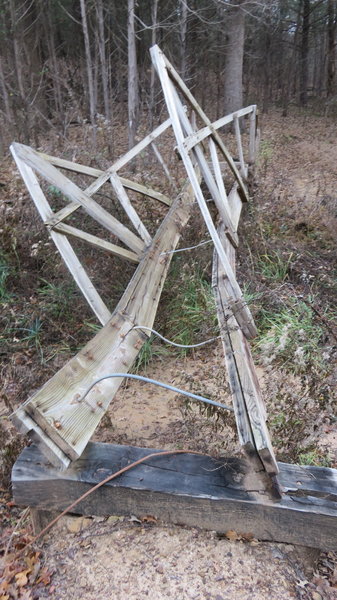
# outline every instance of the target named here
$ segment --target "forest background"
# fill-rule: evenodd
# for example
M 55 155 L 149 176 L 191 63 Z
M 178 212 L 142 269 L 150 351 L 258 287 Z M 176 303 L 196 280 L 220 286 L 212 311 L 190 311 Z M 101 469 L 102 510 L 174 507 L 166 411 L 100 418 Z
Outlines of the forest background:
M 110 135 L 115 124 L 125 121 L 128 112 L 129 146 L 133 145 L 139 121 L 146 116 L 150 129 L 160 116 L 162 108 L 160 86 L 150 62 L 149 47 L 157 42 L 178 70 L 201 104 L 214 119 L 250 103 L 257 103 L 264 113 L 272 104 L 281 106 L 285 116 L 290 103 L 298 103 L 305 108 L 310 102 L 326 112 L 337 110 L 336 87 L 336 52 L 337 0 L 232 0 L 146 0 L 118 2 L 106 0 L 0 0 L 0 152 L 5 154 L 12 139 L 37 146 L 46 131 L 54 130 L 62 142 L 72 125 L 90 123 L 94 143 L 98 127 L 105 127 Z M 109 149 L 113 154 L 113 141 L 109 140 Z

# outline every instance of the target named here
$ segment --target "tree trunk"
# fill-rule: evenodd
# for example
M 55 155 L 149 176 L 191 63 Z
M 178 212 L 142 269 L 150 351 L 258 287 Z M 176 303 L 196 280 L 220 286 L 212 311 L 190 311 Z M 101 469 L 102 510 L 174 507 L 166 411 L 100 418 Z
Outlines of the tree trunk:
M 228 114 L 241 108 L 243 104 L 243 85 L 242 81 L 243 69 L 244 41 L 245 31 L 245 14 L 241 7 L 243 0 L 235 0 L 227 10 L 226 15 L 226 29 L 227 27 L 226 42 L 225 66 L 224 75 L 224 114 Z
M 155 88 L 156 76 L 154 67 L 152 63 L 151 64 L 150 87 L 150 103 L 149 110 L 150 116 L 149 120 L 150 124 L 150 128 L 152 131 L 153 127 L 155 109 Z M 157 43 L 157 31 L 158 23 L 157 19 L 158 5 L 158 0 L 153 0 L 151 10 L 152 29 L 151 36 L 151 47 Z
M 302 0 L 303 13 L 302 22 L 302 34 L 300 54 L 300 106 L 306 106 L 308 101 L 308 76 L 309 62 L 308 58 L 309 54 L 309 42 L 310 20 L 310 0 Z
M 336 91 L 336 40 L 337 18 L 337 0 L 328 0 L 328 41 L 327 64 L 327 97 L 329 98 L 335 95 Z
M 104 108 L 104 112 L 106 119 L 110 121 L 111 117 L 111 111 L 109 95 L 109 76 L 107 66 L 105 43 L 104 22 L 103 0 L 96 0 L 96 9 L 98 28 L 98 47 L 100 60 L 101 70 L 100 76 L 102 81 L 103 96 Z
M 179 5 L 180 3 L 180 12 L 181 10 L 180 19 L 180 74 L 183 80 L 185 81 L 187 73 L 187 11 L 188 9 L 187 0 L 180 0 Z
M 135 143 L 135 138 L 138 125 L 139 105 L 139 85 L 137 63 L 136 48 L 135 25 L 134 13 L 135 11 L 135 0 L 128 0 L 128 138 L 129 148 L 133 147 Z
M 94 86 L 91 52 L 90 49 L 90 44 L 88 27 L 86 11 L 85 0 L 80 0 L 81 15 L 82 21 L 82 26 L 85 46 L 86 66 L 88 82 L 89 94 L 89 100 L 90 118 L 93 129 L 93 137 L 94 145 L 96 145 L 96 120 L 95 122 L 96 108 Z

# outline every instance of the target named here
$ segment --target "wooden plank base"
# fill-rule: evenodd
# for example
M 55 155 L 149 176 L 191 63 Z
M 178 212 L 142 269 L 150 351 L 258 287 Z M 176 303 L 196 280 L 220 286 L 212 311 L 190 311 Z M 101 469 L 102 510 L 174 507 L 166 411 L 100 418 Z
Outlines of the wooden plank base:
M 258 539 L 296 544 L 335 551 L 337 545 L 337 471 L 332 469 L 292 465 L 279 463 L 281 484 L 285 492 L 281 501 L 272 502 L 267 494 L 261 494 L 256 486 L 257 479 L 247 460 L 235 458 L 224 458 L 216 459 L 205 455 L 179 454 L 151 458 L 102 487 L 76 506 L 73 512 L 85 515 L 151 515 L 166 522 L 202 528 L 223 533 L 229 530 L 252 534 Z M 23 451 L 13 467 L 12 478 L 14 500 L 18 505 L 29 506 L 35 509 L 60 512 L 92 486 L 123 467 L 156 450 L 90 442 L 82 456 L 65 471 L 59 471 L 49 463 L 36 446 L 32 445 Z

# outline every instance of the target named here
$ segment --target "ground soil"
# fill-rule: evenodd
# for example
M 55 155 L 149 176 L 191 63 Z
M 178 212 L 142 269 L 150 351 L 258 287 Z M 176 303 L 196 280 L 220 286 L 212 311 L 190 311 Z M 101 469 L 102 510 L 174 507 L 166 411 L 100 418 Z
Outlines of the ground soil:
M 43 580 L 4 591 L 2 598 L 52 598 L 56 600 L 160 599 L 241 600 L 333 600 L 337 598 L 336 556 L 332 553 L 316 553 L 306 548 L 244 540 L 235 535 L 219 536 L 214 532 L 178 527 L 145 519 L 112 515 L 108 519 L 67 516 L 42 540 L 35 544 Z M 278 366 L 260 365 L 258 372 L 270 416 L 270 426 L 278 457 L 289 461 L 298 458 L 300 446 L 303 451 L 313 447 L 318 458 L 328 457 L 330 466 L 337 466 L 337 427 L 333 417 L 335 402 L 333 391 L 336 380 L 336 328 L 324 309 L 332 306 L 336 285 L 335 242 L 337 219 L 336 168 L 337 163 L 336 126 L 331 120 L 295 113 L 285 118 L 276 111 L 262 117 L 262 139 L 257 181 L 253 190 L 255 207 L 245 212 L 243 227 L 243 249 L 240 256 L 239 275 L 246 281 L 254 274 L 258 283 L 257 288 L 267 296 L 269 283 L 260 278 L 248 258 L 262 247 L 294 253 L 289 280 L 271 286 L 274 295 L 288 295 L 294 291 L 306 298 L 310 292 L 314 294 L 318 320 L 325 332 L 324 347 L 329 365 L 323 376 L 286 376 Z M 169 449 L 180 448 L 233 455 L 240 453 L 233 420 L 218 424 L 174 395 L 136 382 L 127 382 L 120 390 L 113 405 L 95 435 L 95 440 Z M 41 361 L 41 348 L 37 345 L 20 345 L 20 340 L 7 342 L 2 376 L 4 385 L 3 414 L 7 413 L 43 382 L 74 352 L 71 327 L 82 335 L 83 311 L 66 327 L 53 316 L 47 315 L 60 329 L 59 335 L 54 331 L 53 343 L 45 336 L 49 362 Z M 145 375 L 179 386 L 213 395 L 225 403 L 228 398 L 221 343 L 215 342 L 206 349 L 184 357 L 173 354 L 155 357 L 146 370 Z M 12 220 L 9 210 L 15 211 L 14 194 L 24 208 L 28 203 L 19 179 L 13 184 L 14 168 L 8 161 L 4 178 L 6 191 L 3 232 L 14 222 L 19 236 L 21 219 Z M 29 540 L 29 526 L 26 520 L 16 525 L 21 512 L 11 506 L 5 479 L 2 494 L 5 542 L 24 536 Z M 10 451 L 2 455 L 7 468 L 25 442 L 19 439 L 9 421 L 3 420 L 4 439 L 11 439 Z M 33 310 L 40 301 L 33 288 L 27 292 L 22 280 L 21 297 L 17 287 L 17 309 L 10 306 L 11 311 Z M 295 445 L 293 424 L 284 422 L 281 428 L 278 416 L 288 411 L 290 401 L 302 412 L 303 427 L 297 426 Z M 35 257 L 24 261 L 24 271 L 36 270 Z M 258 226 L 260 230 L 258 243 L 250 230 Z M 67 342 L 62 353 L 54 340 Z M 24 250 L 23 242 L 16 242 L 20 252 Z M 14 556 L 10 545 L 9 558 Z M 301 403 L 305 394 L 306 404 Z

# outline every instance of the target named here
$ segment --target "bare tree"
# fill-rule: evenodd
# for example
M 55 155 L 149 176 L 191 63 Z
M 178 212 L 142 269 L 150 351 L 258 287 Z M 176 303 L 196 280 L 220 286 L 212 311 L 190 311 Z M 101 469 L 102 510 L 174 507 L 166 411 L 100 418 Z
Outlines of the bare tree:
M 135 24 L 135 0 L 128 0 L 128 135 L 129 149 L 135 144 L 135 138 L 138 125 L 139 107 L 139 86 L 136 47 Z
M 109 78 L 107 64 L 105 44 L 104 23 L 104 13 L 103 0 L 96 0 L 96 10 L 98 29 L 98 48 L 99 52 L 100 60 L 101 71 L 100 76 L 102 83 L 103 94 L 104 108 L 104 112 L 105 116 L 109 121 L 111 118 L 111 110 L 109 94 L 109 84 L 108 86 Z
M 327 97 L 330 98 L 336 94 L 336 43 L 337 21 L 337 0 L 328 0 L 328 40 L 327 63 Z
M 244 4 L 244 0 L 234 0 L 226 11 L 226 38 L 225 61 L 224 105 L 225 113 L 229 113 L 239 109 L 243 104 L 243 62 L 244 50 L 245 28 L 245 13 L 242 9 L 242 5 Z
M 89 101 L 90 117 L 91 123 L 93 127 L 93 140 L 96 145 L 96 106 L 94 84 L 93 74 L 92 61 L 90 46 L 89 34 L 87 18 L 85 0 L 80 0 L 80 4 L 82 21 L 82 26 L 84 39 L 86 60 L 86 66 L 88 82 L 89 96 Z

